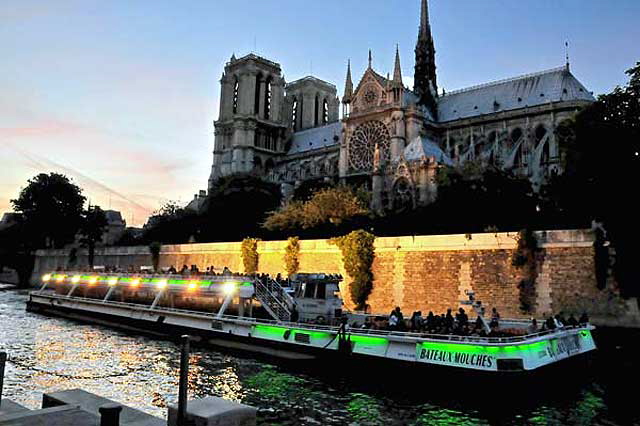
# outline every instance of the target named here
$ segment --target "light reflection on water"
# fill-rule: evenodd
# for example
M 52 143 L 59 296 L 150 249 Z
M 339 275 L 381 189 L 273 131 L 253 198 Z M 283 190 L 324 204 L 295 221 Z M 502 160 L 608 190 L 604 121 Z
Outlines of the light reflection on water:
M 454 397 L 448 399 L 420 397 L 422 390 L 409 396 L 404 390 L 385 383 L 360 384 L 348 379 L 338 380 L 320 377 L 318 371 L 312 376 L 254 359 L 231 356 L 214 350 L 197 348 L 192 351 L 188 380 L 189 398 L 200 398 L 213 395 L 259 407 L 259 424 L 323 424 L 404 425 L 553 424 L 614 424 L 603 398 L 604 391 L 596 385 L 585 387 L 567 401 L 543 402 L 535 406 L 486 408 L 466 406 Z M 179 350 L 173 343 L 125 333 L 102 327 L 26 313 L 23 306 L 27 296 L 24 292 L 0 291 L 0 350 L 7 350 L 11 359 L 6 368 L 4 395 L 31 408 L 40 407 L 43 392 L 80 388 L 143 410 L 156 416 L 165 417 L 167 405 L 177 402 Z M 461 384 L 461 393 L 474 393 L 473 383 Z M 429 383 L 427 376 L 424 389 L 438 389 L 438 383 Z M 508 390 L 522 393 L 526 400 L 526 390 Z

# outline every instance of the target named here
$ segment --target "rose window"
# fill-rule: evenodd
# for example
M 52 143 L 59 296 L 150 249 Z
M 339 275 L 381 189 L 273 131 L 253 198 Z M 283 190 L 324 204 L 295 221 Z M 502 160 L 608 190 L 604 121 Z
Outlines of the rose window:
M 369 121 L 358 126 L 350 137 L 348 149 L 349 151 L 349 166 L 352 171 L 371 171 L 373 168 L 373 161 L 376 144 L 380 147 L 380 158 L 383 163 L 388 162 L 390 156 L 389 152 L 390 136 L 387 128 L 381 121 Z

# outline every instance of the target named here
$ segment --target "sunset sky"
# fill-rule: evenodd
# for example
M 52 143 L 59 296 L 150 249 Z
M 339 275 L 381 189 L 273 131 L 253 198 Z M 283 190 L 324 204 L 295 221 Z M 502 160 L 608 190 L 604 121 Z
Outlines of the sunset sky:
M 234 52 L 238 57 L 252 51 L 282 64 L 287 82 L 312 73 L 337 85 L 342 94 L 347 59 L 351 58 L 355 81 L 359 79 L 366 66 L 368 48 L 373 49 L 374 67 L 380 73 L 392 72 L 395 46 L 399 42 L 404 76 L 413 76 L 413 53 L 419 21 L 419 0 L 309 0 L 109 1 L 77 0 L 61 1 L 1 0 L 0 11 L 0 213 L 11 210 L 9 200 L 16 197 L 29 178 L 41 172 L 60 171 L 75 180 L 93 204 L 122 211 L 129 225 L 143 225 L 148 215 L 167 200 L 189 201 L 198 190 L 206 188 L 212 160 L 213 122 L 217 115 L 220 77 L 225 63 Z M 432 28 L 436 44 L 439 85 L 450 90 L 564 65 L 565 39 L 569 41 L 572 72 L 597 95 L 627 81 L 624 71 L 640 60 L 640 0 L 431 0 L 430 8 Z

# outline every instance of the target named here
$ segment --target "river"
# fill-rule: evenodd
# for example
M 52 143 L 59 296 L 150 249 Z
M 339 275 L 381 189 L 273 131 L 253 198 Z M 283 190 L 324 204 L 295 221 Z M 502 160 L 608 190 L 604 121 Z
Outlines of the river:
M 511 425 L 617 425 L 640 424 L 640 413 L 636 405 L 635 397 L 640 359 L 637 343 L 628 346 L 615 341 L 624 334 L 611 331 L 589 368 L 576 377 L 557 377 L 540 387 L 500 388 L 475 385 L 473 378 L 445 389 L 440 380 L 421 375 L 398 380 L 391 371 L 375 371 L 355 376 L 332 365 L 316 366 L 310 369 L 292 368 L 283 363 L 204 348 L 194 348 L 190 360 L 189 399 L 213 395 L 259 407 L 258 423 L 262 425 L 466 425 L 502 424 Z M 10 353 L 5 375 L 4 396 L 32 408 L 39 408 L 43 392 L 79 388 L 113 399 L 160 417 L 166 416 L 166 406 L 177 401 L 179 350 L 174 343 L 97 326 L 25 312 L 26 291 L 0 290 L 0 350 Z

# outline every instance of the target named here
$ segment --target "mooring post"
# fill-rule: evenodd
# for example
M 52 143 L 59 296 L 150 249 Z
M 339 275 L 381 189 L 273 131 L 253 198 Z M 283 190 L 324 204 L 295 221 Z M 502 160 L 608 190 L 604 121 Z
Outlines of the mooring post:
M 190 345 L 190 337 L 184 334 L 181 338 L 182 347 L 181 348 L 180 368 L 179 389 L 178 402 L 177 425 L 180 426 L 187 426 L 186 420 L 188 381 L 188 377 Z
M 0 352 L 0 402 L 2 401 L 3 381 L 4 377 L 5 365 L 7 357 L 7 353 L 5 352 Z
M 119 426 L 120 422 L 119 417 L 123 407 L 118 404 L 106 404 L 98 408 L 100 415 L 100 426 Z

